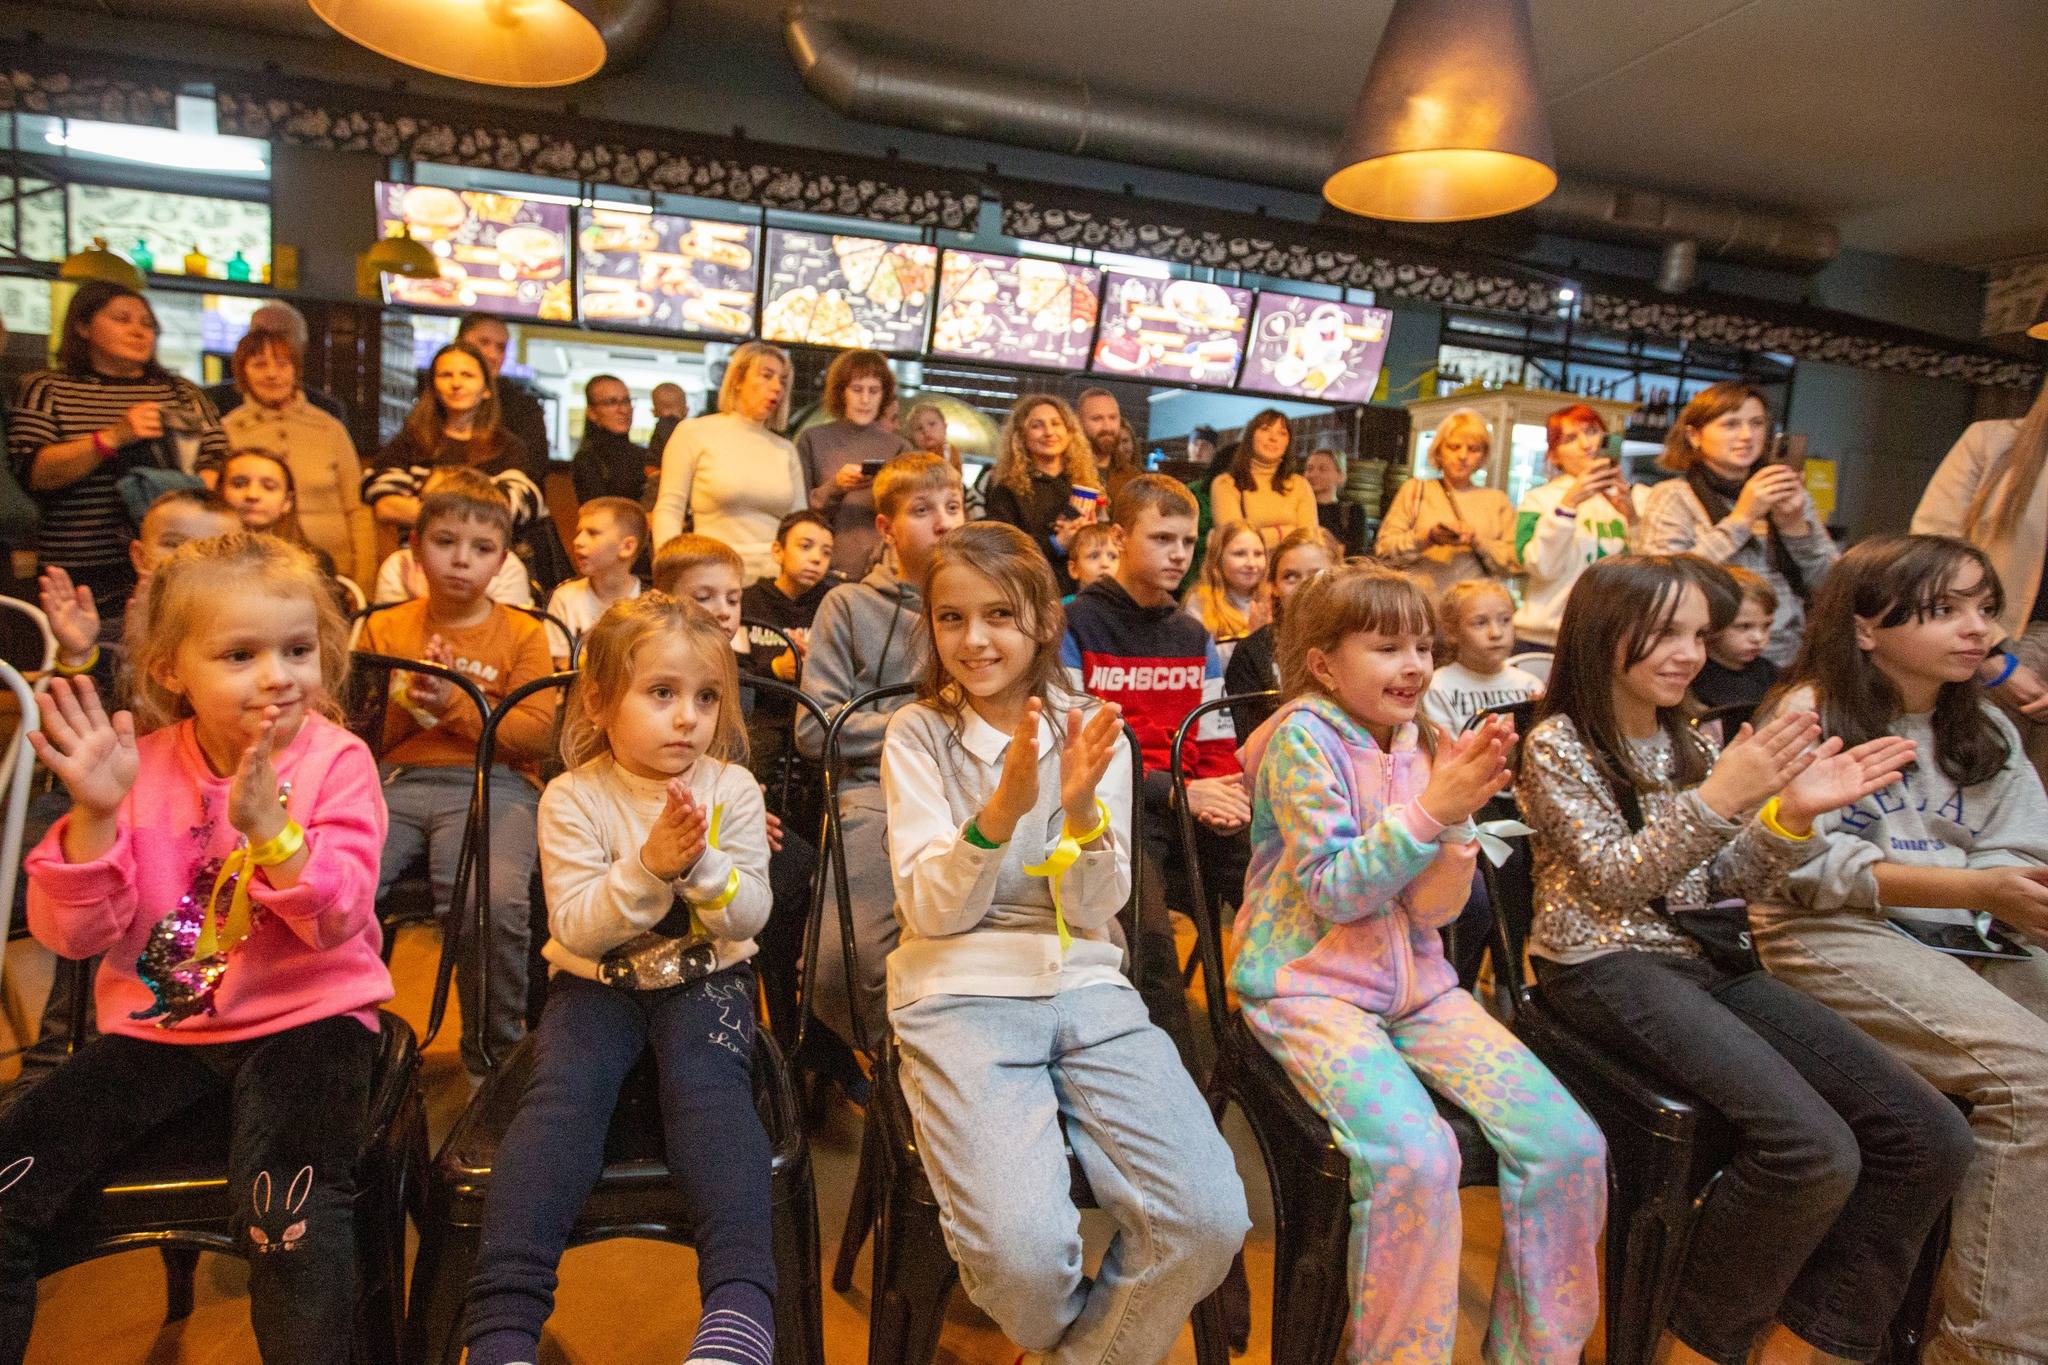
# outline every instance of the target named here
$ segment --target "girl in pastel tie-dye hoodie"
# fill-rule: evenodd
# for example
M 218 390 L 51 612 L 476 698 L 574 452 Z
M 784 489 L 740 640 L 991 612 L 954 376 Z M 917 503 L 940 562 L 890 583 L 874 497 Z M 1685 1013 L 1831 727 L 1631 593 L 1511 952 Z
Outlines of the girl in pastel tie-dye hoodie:
M 1428 1365 L 1452 1360 L 1461 1244 L 1458 1143 L 1430 1099 L 1433 1090 L 1476 1118 L 1499 1157 L 1503 1237 L 1485 1356 L 1492 1362 L 1576 1362 L 1596 1319 L 1600 1291 L 1594 1250 L 1605 1215 L 1604 1145 L 1597 1129 L 1541 1063 L 1457 984 L 1437 931 L 1463 909 L 1474 871 L 1471 814 L 1507 782 L 1503 756 L 1513 731 L 1497 720 L 1451 743 L 1418 729 L 1417 707 L 1431 676 L 1432 609 L 1410 580 L 1368 564 L 1325 574 L 1296 593 L 1279 646 L 1285 704 L 1245 745 L 1246 771 L 1256 771 L 1250 872 L 1236 930 L 1241 946 L 1231 977 L 1250 1028 L 1330 1126 L 1352 1169 L 1351 1317 L 1346 1340 L 1347 1361 Z

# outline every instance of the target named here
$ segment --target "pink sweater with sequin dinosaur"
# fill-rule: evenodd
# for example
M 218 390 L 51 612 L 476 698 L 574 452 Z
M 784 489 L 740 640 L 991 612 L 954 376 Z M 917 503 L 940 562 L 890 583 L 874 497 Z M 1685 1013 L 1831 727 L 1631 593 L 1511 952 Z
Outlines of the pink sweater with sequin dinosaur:
M 87 863 L 67 863 L 62 845 L 67 815 L 26 858 L 29 926 L 37 939 L 59 955 L 76 958 L 105 953 L 96 981 L 95 1001 L 100 1032 L 172 1043 L 223 1043 L 264 1036 L 329 1017 L 346 1014 L 377 1030 L 377 1005 L 393 996 L 374 905 L 387 813 L 376 766 L 365 744 L 341 726 L 312 715 L 273 761 L 281 783 L 288 784 L 287 811 L 304 829 L 310 854 L 295 886 L 274 890 L 259 872 L 250 889 L 255 911 L 250 936 L 211 967 L 178 968 L 190 956 L 220 863 L 240 842 L 226 816 L 229 781 L 211 773 L 188 720 L 138 739 L 138 778 L 119 809 L 117 841 L 103 857 Z

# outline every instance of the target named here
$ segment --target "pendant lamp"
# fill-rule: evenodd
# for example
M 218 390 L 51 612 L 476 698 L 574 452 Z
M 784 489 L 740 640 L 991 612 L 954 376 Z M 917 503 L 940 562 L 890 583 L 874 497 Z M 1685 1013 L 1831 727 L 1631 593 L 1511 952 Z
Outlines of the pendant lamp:
M 130 260 L 111 251 L 103 237 L 94 237 L 91 247 L 72 254 L 63 261 L 59 274 L 61 279 L 74 282 L 101 281 L 118 285 L 139 292 L 145 288 L 145 276 Z
M 596 74 L 606 60 L 606 44 L 591 16 L 592 0 L 310 0 L 312 11 L 342 35 L 383 56 L 443 76 L 482 84 L 531 88 L 570 85 Z
M 1551 135 L 1537 82 L 1532 28 L 1526 0 L 1396 0 L 1340 147 L 1337 166 L 1322 189 L 1331 205 L 1361 216 L 1407 222 L 1449 222 L 1491 217 L 1524 209 L 1548 196 L 1557 184 Z
M 436 278 L 440 273 L 440 262 L 430 249 L 410 236 L 409 228 L 401 226 L 398 232 L 377 242 L 357 258 L 357 289 L 361 298 L 379 297 L 379 277 L 384 274 L 393 274 L 411 278 Z
M 2040 314 L 2034 324 L 2027 329 L 2026 334 L 2029 338 L 2048 342 L 2048 297 L 2044 297 Z

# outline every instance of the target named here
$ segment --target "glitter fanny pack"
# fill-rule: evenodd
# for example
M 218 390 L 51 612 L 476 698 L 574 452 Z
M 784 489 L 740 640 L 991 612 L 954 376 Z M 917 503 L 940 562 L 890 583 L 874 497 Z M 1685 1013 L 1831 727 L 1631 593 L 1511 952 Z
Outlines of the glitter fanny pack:
M 701 931 L 679 936 L 664 934 L 657 928 L 607 952 L 597 965 L 598 978 L 604 985 L 633 990 L 656 990 L 687 984 L 707 977 L 719 968 L 717 945 Z

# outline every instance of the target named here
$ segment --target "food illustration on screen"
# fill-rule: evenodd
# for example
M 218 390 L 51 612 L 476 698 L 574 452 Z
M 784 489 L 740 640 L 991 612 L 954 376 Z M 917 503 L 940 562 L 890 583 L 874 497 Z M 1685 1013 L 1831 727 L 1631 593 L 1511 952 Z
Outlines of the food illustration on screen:
M 1029 258 L 1021 259 L 950 249 L 943 259 L 939 284 L 939 304 L 932 342 L 933 353 L 1005 363 L 1075 369 L 1084 365 L 1098 310 L 1101 272 L 1093 267 Z
M 1356 304 L 1260 292 L 1250 348 L 1239 387 L 1253 391 L 1345 403 L 1369 402 L 1384 359 L 1392 318 L 1390 311 Z
M 587 322 L 744 337 L 753 331 L 759 231 L 755 226 L 664 215 L 593 209 L 586 212 L 578 237 L 580 269 L 579 286 L 582 314 Z
M 437 308 L 480 310 L 549 321 L 569 321 L 573 317 L 567 259 L 569 214 L 567 206 L 531 201 L 512 195 L 379 181 L 376 192 L 383 233 L 388 235 L 403 225 L 415 239 L 427 244 L 441 264 L 438 278 L 383 277 L 387 302 Z
M 1193 280 L 1162 280 L 1113 272 L 1106 276 L 1103 288 L 1106 307 L 1092 363 L 1093 369 L 1174 382 L 1228 385 L 1236 374 L 1254 291 Z
M 768 236 L 769 271 L 762 320 L 763 337 L 772 341 L 889 351 L 920 350 L 936 275 L 937 248 L 928 245 L 803 231 L 771 230 Z

